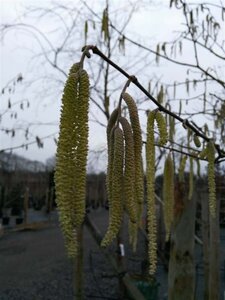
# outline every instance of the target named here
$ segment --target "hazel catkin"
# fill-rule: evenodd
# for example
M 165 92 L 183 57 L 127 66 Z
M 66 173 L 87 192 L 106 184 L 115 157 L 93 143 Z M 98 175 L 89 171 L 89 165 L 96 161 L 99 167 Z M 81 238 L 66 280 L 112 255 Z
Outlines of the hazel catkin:
M 212 217 L 215 218 L 216 216 L 216 192 L 215 173 L 215 147 L 213 142 L 211 141 L 209 141 L 207 145 L 207 150 L 208 168 L 208 180 L 209 198 L 209 210 Z
M 166 159 L 164 168 L 163 185 L 163 198 L 164 204 L 163 209 L 164 217 L 164 221 L 166 232 L 166 239 L 168 242 L 174 215 L 174 170 L 173 161 L 170 153 L 169 153 Z
M 125 164 L 123 182 L 123 188 L 124 196 L 125 208 L 127 211 L 131 222 L 136 223 L 137 221 L 136 209 L 136 205 L 134 197 L 135 183 L 135 177 L 134 156 L 134 143 L 132 130 L 130 125 L 126 118 L 120 116 L 119 121 L 122 126 L 125 142 Z
M 180 182 L 184 182 L 185 178 L 184 180 L 184 173 L 186 165 L 187 157 L 188 159 L 187 155 L 182 155 L 180 159 L 180 164 L 178 172 L 178 177 Z
M 135 170 L 135 201 L 137 205 L 137 215 L 138 223 L 142 222 L 141 221 L 141 217 L 143 208 L 144 192 L 144 174 L 143 170 L 142 151 L 142 139 L 141 128 L 139 119 L 138 110 L 135 102 L 133 98 L 127 93 L 123 93 L 123 98 L 128 108 L 131 123 L 132 131 L 133 129 L 134 149 L 134 154 L 135 160 L 134 158 Z
M 201 143 L 199 137 L 195 134 L 193 139 L 194 141 L 194 143 L 197 148 L 201 147 Z
M 56 161 L 55 181 L 56 187 L 56 199 L 60 214 L 60 222 L 69 256 L 75 257 L 77 252 L 77 227 L 82 224 L 85 212 L 85 193 L 86 167 L 88 138 L 88 126 L 87 122 L 89 94 L 89 82 L 87 73 L 83 70 L 80 70 L 80 63 L 73 65 L 70 70 L 68 78 L 65 85 L 62 100 L 62 104 L 60 122 L 60 130 L 57 148 Z
M 123 190 L 123 175 L 124 153 L 124 142 L 123 131 L 119 127 L 115 127 L 113 135 L 110 136 L 114 138 L 113 158 L 112 173 L 112 197 L 110 201 L 109 214 L 109 226 L 105 235 L 101 243 L 101 246 L 105 247 L 109 245 L 117 235 L 119 231 L 122 220 L 123 212 L 122 196 Z
M 146 169 L 147 191 L 147 215 L 148 237 L 149 242 L 148 247 L 148 253 L 150 264 L 149 272 L 151 276 L 156 272 L 157 256 L 157 228 L 156 221 L 155 200 L 155 157 L 154 134 L 154 121 L 156 120 L 159 128 L 160 136 L 160 144 L 166 143 L 167 131 L 166 125 L 164 128 L 165 120 L 166 119 L 162 120 L 162 117 L 157 116 L 157 114 L 162 114 L 156 110 L 157 111 L 150 111 L 148 115 L 147 126 L 146 154 Z
M 148 239 L 148 254 L 150 262 L 150 268 L 149 272 L 151 276 L 155 273 L 157 261 L 157 236 L 156 238 L 157 232 L 156 223 L 155 200 L 155 161 L 154 138 L 154 128 L 155 112 L 149 112 L 148 116 L 147 127 L 146 153 L 146 169 L 147 191 L 147 217 Z

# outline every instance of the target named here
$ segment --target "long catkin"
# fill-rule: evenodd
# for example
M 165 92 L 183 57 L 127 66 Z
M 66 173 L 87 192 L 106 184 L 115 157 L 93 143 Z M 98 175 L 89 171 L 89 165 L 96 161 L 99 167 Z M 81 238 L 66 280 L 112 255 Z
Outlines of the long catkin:
M 132 129 L 127 119 L 123 117 L 119 117 L 119 121 L 122 126 L 123 131 L 124 135 L 125 145 L 125 164 L 123 182 L 123 186 L 124 200 L 125 208 L 128 213 L 131 222 L 136 223 L 137 221 L 136 209 L 136 205 L 134 197 L 135 185 L 135 177 L 134 156 L 134 143 Z
M 73 65 L 70 70 L 68 78 L 66 82 L 62 99 L 62 103 L 60 123 L 60 130 L 58 144 L 57 148 L 56 163 L 55 181 L 56 187 L 56 199 L 60 214 L 60 222 L 68 252 L 69 257 L 75 257 L 77 253 L 77 227 L 82 224 L 85 212 L 85 191 L 87 151 L 88 139 L 87 141 L 88 133 L 87 119 L 88 113 L 89 87 L 89 82 L 87 73 L 83 70 L 80 70 L 80 66 L 79 63 Z M 80 178 L 77 178 L 77 174 L 79 174 Z
M 146 169 L 147 191 L 147 218 L 148 238 L 149 242 L 148 247 L 148 254 L 150 262 L 150 267 L 149 272 L 152 276 L 155 273 L 157 261 L 157 239 L 156 235 L 157 235 L 156 221 L 155 200 L 155 160 L 154 137 L 154 128 L 155 112 L 150 112 L 148 116 L 147 127 L 146 153 Z
M 164 143 L 166 143 L 167 131 L 165 119 L 163 117 L 160 112 L 156 111 L 152 111 L 148 113 L 147 129 L 146 152 L 146 168 L 147 190 L 147 214 L 148 238 L 149 242 L 148 249 L 148 253 L 150 264 L 149 272 L 151 276 L 156 272 L 157 256 L 157 228 L 156 221 L 155 200 L 155 157 L 154 134 L 154 121 L 156 120 L 157 124 L 159 128 L 160 136 L 160 140 L 159 142 L 161 146 Z
M 141 218 L 142 214 L 144 197 L 144 174 L 143 170 L 142 149 L 142 138 L 141 129 L 138 112 L 136 104 L 134 100 L 128 93 L 124 93 L 123 98 L 128 108 L 131 123 L 132 131 L 133 129 L 134 149 L 134 153 L 135 161 L 134 159 L 135 169 L 135 197 L 137 205 L 137 218 L 139 223 L 141 222 Z
M 105 247 L 109 245 L 117 235 L 119 231 L 121 225 L 123 213 L 122 195 L 123 191 L 123 175 L 124 153 L 124 142 L 123 131 L 119 127 L 115 127 L 113 135 L 114 141 L 113 148 L 113 152 L 112 179 L 112 197 L 110 201 L 109 214 L 109 226 L 105 235 L 101 243 L 101 246 Z
M 107 135 L 107 139 L 108 159 L 107 167 L 106 182 L 107 194 L 109 205 L 111 208 L 112 190 L 112 178 L 113 164 L 114 150 L 113 152 L 114 146 L 114 127 L 117 120 L 118 114 L 118 110 L 117 108 L 112 112 L 107 125 L 107 129 L 106 131 Z
M 131 126 L 126 118 L 120 117 L 119 121 L 122 126 L 124 134 L 125 144 L 125 164 L 123 182 L 124 202 L 125 210 L 128 214 L 129 218 L 128 225 L 129 239 L 131 246 L 132 244 L 133 251 L 136 251 L 137 239 L 138 228 L 137 217 L 137 205 L 135 201 L 135 175 L 134 152 L 134 143 L 132 130 Z
M 164 204 L 163 209 L 164 217 L 164 221 L 166 232 L 166 240 L 168 241 L 170 235 L 171 227 L 173 221 L 174 213 L 174 169 L 173 162 L 170 152 L 165 161 L 164 171 L 163 182 L 163 198 Z
M 208 179 L 209 197 L 209 210 L 212 217 L 215 218 L 216 216 L 216 211 L 217 207 L 216 202 L 216 192 L 215 173 L 215 147 L 213 142 L 211 141 L 209 141 L 207 146 L 207 150 L 208 168 Z

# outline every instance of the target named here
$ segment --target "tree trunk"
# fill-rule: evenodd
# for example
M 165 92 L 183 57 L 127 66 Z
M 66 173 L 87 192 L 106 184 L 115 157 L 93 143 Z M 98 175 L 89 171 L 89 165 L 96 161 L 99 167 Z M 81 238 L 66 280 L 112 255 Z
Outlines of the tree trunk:
M 189 200 L 184 191 L 184 183 L 176 183 L 175 193 L 174 224 L 172 229 L 171 238 L 170 257 L 168 279 L 168 287 L 169 285 L 168 298 L 170 300 L 194 300 L 195 284 L 195 277 L 194 254 L 194 249 L 195 241 L 194 237 L 195 233 L 195 214 L 196 208 L 194 198 L 191 200 Z

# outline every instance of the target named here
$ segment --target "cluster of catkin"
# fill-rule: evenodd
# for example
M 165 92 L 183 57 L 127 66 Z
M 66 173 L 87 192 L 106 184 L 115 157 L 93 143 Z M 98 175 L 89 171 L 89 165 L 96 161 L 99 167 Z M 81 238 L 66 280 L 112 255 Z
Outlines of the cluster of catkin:
M 59 141 L 58 139 L 55 179 L 57 204 L 60 212 L 60 221 L 69 256 L 74 258 L 77 254 L 78 246 L 77 233 L 84 220 L 85 212 L 86 172 L 88 145 L 88 118 L 89 96 L 89 78 L 81 63 L 76 63 L 71 68 L 66 82 L 62 99 Z M 108 246 L 118 234 L 122 223 L 124 212 L 129 216 L 129 227 L 130 241 L 134 249 L 136 248 L 138 227 L 140 226 L 143 208 L 144 196 L 144 177 L 142 155 L 142 136 L 138 112 L 136 104 L 132 97 L 124 91 L 121 96 L 129 112 L 129 120 L 121 115 L 121 102 L 111 115 L 107 127 L 108 163 L 106 182 L 109 205 L 109 226 L 101 244 L 104 247 Z M 155 146 L 154 127 L 156 122 L 159 133 L 158 146 L 164 146 L 168 139 L 166 120 L 160 111 L 156 109 L 148 113 L 147 128 L 146 153 L 147 210 L 147 227 L 149 244 L 148 251 L 150 267 L 149 272 L 151 276 L 155 273 L 157 260 L 157 232 L 155 198 Z M 169 237 L 173 220 L 174 202 L 174 164 L 170 152 L 165 161 L 164 172 L 163 195 L 164 204 L 163 211 L 167 240 Z M 215 152 L 214 142 L 209 141 L 206 148 L 201 152 L 199 157 L 208 159 L 209 204 L 211 215 L 215 218 L 216 212 L 216 192 L 214 166 Z M 184 181 L 184 173 L 187 156 L 183 156 L 180 163 L 179 174 L 180 181 Z M 193 159 L 190 158 L 190 181 L 189 200 L 192 196 L 193 186 Z M 173 139 L 174 131 L 174 123 L 170 120 L 170 139 Z M 202 145 L 195 135 L 193 140 L 197 148 Z
M 56 196 L 57 203 L 60 213 L 60 221 L 69 257 L 76 257 L 78 247 L 77 234 L 77 230 L 83 222 L 85 214 L 86 173 L 86 169 L 88 146 L 88 116 L 89 94 L 89 80 L 87 72 L 83 69 L 79 63 L 75 63 L 71 68 L 65 85 L 62 99 L 62 103 L 60 123 L 60 133 L 57 148 L 56 167 L 55 174 Z
M 101 245 L 105 247 L 109 245 L 117 235 L 120 229 L 123 217 L 124 211 L 128 214 L 130 226 L 130 240 L 134 248 L 136 243 L 138 226 L 141 218 L 144 194 L 144 183 L 142 155 L 142 141 L 141 130 L 137 107 L 132 97 L 127 93 L 123 93 L 122 97 L 126 104 L 129 112 L 130 123 L 125 117 L 121 116 L 121 112 L 120 107 L 115 109 L 112 113 L 108 123 L 107 130 L 108 156 L 108 161 L 107 176 L 106 180 L 109 205 L 109 224 L 108 229 L 102 241 Z

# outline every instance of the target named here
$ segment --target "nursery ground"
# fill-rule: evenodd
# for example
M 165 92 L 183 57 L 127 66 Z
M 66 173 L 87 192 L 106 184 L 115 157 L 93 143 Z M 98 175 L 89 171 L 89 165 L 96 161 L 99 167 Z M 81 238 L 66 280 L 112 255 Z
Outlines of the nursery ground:
M 58 224 L 56 211 L 50 223 L 46 228 L 14 232 L 6 230 L 0 239 L 0 300 L 73 300 L 72 277 L 72 267 L 71 263 L 66 256 L 62 235 Z M 89 232 L 85 228 L 84 239 L 84 247 L 85 299 L 120 299 L 118 280 L 114 271 L 107 260 L 104 256 Z M 128 272 L 134 274 L 141 274 L 146 255 L 146 245 L 143 237 L 140 237 L 138 244 L 138 250 L 136 254 L 132 254 L 127 245 L 127 241 L 125 241 L 125 248 L 127 256 L 126 264 Z M 90 217 L 103 234 L 106 228 L 108 213 L 104 208 L 100 208 L 89 213 Z M 167 299 L 166 293 L 167 287 L 167 274 L 160 262 L 157 273 L 157 280 L 159 283 L 158 292 L 159 300 Z M 198 269 L 196 296 L 202 294 L 202 270 Z M 38 213 L 30 212 L 30 221 L 44 219 L 44 214 Z M 117 254 L 115 245 L 110 248 L 112 255 Z M 224 285 L 224 272 L 222 268 L 221 273 L 222 284 Z M 224 239 L 222 242 L 224 252 Z M 197 298 L 201 300 L 201 296 Z

